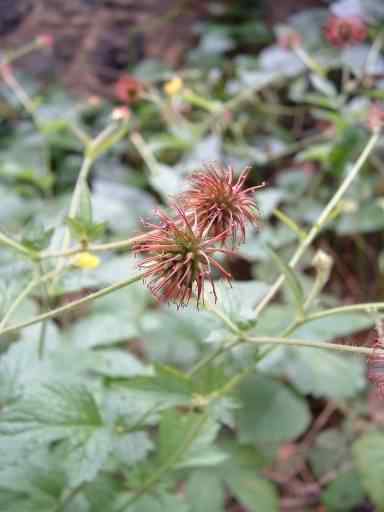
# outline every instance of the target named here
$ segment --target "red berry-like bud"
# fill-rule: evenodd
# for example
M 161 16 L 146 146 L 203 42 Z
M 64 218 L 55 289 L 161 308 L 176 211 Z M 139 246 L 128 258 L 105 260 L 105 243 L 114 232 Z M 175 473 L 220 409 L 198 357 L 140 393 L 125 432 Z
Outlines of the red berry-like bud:
M 364 20 L 359 16 L 349 16 L 343 17 L 331 15 L 325 24 L 324 31 L 326 39 L 334 46 L 340 48 L 360 43 L 366 39 L 368 34 L 368 28 Z
M 50 34 L 42 34 L 37 37 L 37 44 L 40 46 L 48 48 L 52 48 L 54 43 L 54 37 Z
M 384 110 L 383 106 L 378 103 L 373 103 L 370 107 L 368 113 L 367 120 L 367 124 L 369 128 L 373 131 L 374 131 L 378 130 L 382 128 L 384 123 Z
M 302 45 L 302 39 L 301 35 L 297 32 L 293 30 L 291 30 L 280 34 L 277 39 L 277 44 L 280 48 L 287 49 L 292 49 Z
M 197 306 L 204 301 L 204 289 L 206 281 L 209 282 L 216 302 L 216 292 L 212 274 L 213 267 L 218 270 L 228 281 L 232 277 L 212 256 L 215 252 L 233 254 L 229 250 L 216 248 L 216 244 L 221 242 L 226 233 L 210 238 L 207 232 L 202 230 L 196 219 L 191 221 L 184 210 L 176 206 L 174 219 L 161 211 L 156 212 L 160 224 L 156 224 L 145 222 L 145 226 L 150 229 L 146 237 L 141 237 L 140 241 L 135 244 L 133 248 L 136 255 L 144 255 L 145 257 L 138 265 L 140 269 L 144 271 L 144 279 L 148 281 L 149 290 L 160 300 L 175 303 L 179 307 L 188 304 L 193 294 L 196 294 Z
M 133 103 L 139 99 L 144 90 L 144 86 L 143 82 L 128 74 L 123 74 L 115 84 L 115 95 L 121 102 L 129 104 Z

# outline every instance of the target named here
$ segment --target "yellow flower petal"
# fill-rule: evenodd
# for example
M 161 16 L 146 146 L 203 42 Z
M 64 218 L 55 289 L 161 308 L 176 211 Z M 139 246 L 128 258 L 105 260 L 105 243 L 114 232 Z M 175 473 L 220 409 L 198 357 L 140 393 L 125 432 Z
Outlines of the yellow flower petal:
M 97 268 L 100 264 L 101 262 L 99 258 L 95 255 L 88 252 L 82 252 L 75 256 L 72 261 L 72 265 L 84 269 L 92 269 Z
M 165 83 L 164 86 L 164 91 L 167 95 L 172 96 L 177 94 L 181 90 L 183 86 L 183 82 L 181 78 L 180 77 L 176 77 L 171 80 Z

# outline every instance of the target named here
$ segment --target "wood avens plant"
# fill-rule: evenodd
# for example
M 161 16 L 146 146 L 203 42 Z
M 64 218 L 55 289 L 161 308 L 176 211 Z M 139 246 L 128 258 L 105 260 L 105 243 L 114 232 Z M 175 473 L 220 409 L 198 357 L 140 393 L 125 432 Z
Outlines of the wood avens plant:
M 257 178 L 251 167 L 238 167 L 219 162 L 204 163 L 185 178 L 179 193 L 160 194 L 163 204 L 146 215 L 141 228 L 132 237 L 108 241 L 108 224 L 97 219 L 91 173 L 106 154 L 127 141 L 144 163 L 150 185 L 161 181 L 164 171 L 134 113 L 123 107 L 109 117 L 109 125 L 94 137 L 69 123 L 67 128 L 82 146 L 83 158 L 62 224 L 53 233 L 44 227 L 39 234 L 19 237 L 0 231 L 0 246 L 21 259 L 29 278 L 5 304 L 0 321 L 0 339 L 4 348 L 0 365 L 0 424 L 0 461 L 4 438 L 11 471 L 0 470 L 0 505 L 2 482 L 18 477 L 28 482 L 26 495 L 16 486 L 10 492 L 20 510 L 51 512 L 124 512 L 188 509 L 177 508 L 176 473 L 189 481 L 190 469 L 220 466 L 219 481 L 243 497 L 237 475 L 249 475 L 227 432 L 240 432 L 241 442 L 247 448 L 253 443 L 254 403 L 242 403 L 240 394 L 266 389 L 266 396 L 279 396 L 270 408 L 290 403 L 302 424 L 291 434 L 299 436 L 306 429 L 308 412 L 291 389 L 278 382 L 264 379 L 274 361 L 292 358 L 291 373 L 295 373 L 295 356 L 309 363 L 318 356 L 326 365 L 345 363 L 336 353 L 348 353 L 369 360 L 369 377 L 383 392 L 384 352 L 382 332 L 373 347 L 331 342 L 325 331 L 323 338 L 307 339 L 305 327 L 333 316 L 336 322 L 348 322 L 348 315 L 360 312 L 368 328 L 384 309 L 384 302 L 349 304 L 325 309 L 319 299 L 332 274 L 333 260 L 326 250 L 317 249 L 311 263 L 314 278 L 305 288 L 295 270 L 320 233 L 328 228 L 343 197 L 371 157 L 380 138 L 382 118 L 376 107 L 363 150 L 344 175 L 340 175 L 336 189 L 308 231 L 301 228 L 282 210 L 275 208 L 276 222 L 293 232 L 299 243 L 287 263 L 270 244 L 270 262 L 279 273 L 274 285 L 256 283 L 255 291 L 233 278 L 231 270 L 251 237 L 262 236 L 263 225 L 258 196 L 268 191 L 268 185 Z M 1 67 L 6 83 L 27 113 L 45 143 L 49 145 L 47 130 L 36 106 L 13 75 L 11 54 Z M 182 114 L 172 111 L 174 96 L 185 94 L 183 82 L 166 88 L 166 97 L 151 89 L 144 97 L 166 122 Z M 210 130 L 218 115 L 226 117 L 259 89 L 255 89 L 206 109 L 210 117 L 198 133 Z M 266 484 L 263 474 L 254 472 L 260 489 L 270 505 L 262 510 L 276 511 L 275 490 Z M 282 313 L 284 322 L 275 313 L 277 292 L 288 292 L 291 301 Z M 112 255 L 124 263 L 112 280 L 108 257 Z M 188 330 L 198 339 L 194 351 L 182 340 Z M 36 485 L 49 475 L 56 482 L 46 495 L 44 484 Z M 295 381 L 305 389 L 313 368 Z M 327 34 L 339 44 L 338 27 L 329 26 Z M 18 377 L 18 362 L 23 360 L 25 350 L 27 363 Z M 180 334 L 180 349 L 171 344 L 172 337 Z M 91 330 L 92 313 L 100 322 Z M 157 353 L 158 359 L 151 365 L 149 353 Z M 260 446 L 269 436 L 264 432 L 258 439 Z M 30 486 L 39 488 L 29 501 Z M 202 344 L 200 328 L 209 344 Z M 27 470 L 19 465 L 25 456 Z M 163 339 L 160 332 L 171 325 Z M 256 405 L 262 409 L 265 395 Z M 325 387 L 324 373 L 318 378 Z M 125 276 L 126 266 L 133 270 Z

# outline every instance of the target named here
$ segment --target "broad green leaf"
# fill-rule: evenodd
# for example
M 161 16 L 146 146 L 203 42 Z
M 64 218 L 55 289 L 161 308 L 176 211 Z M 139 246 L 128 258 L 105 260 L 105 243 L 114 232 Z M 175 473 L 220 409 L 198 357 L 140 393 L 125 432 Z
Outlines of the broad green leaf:
M 4 436 L 18 437 L 22 441 L 28 441 L 36 446 L 45 445 L 54 441 L 63 441 L 58 449 L 62 451 L 65 466 L 68 468 L 70 485 L 75 487 L 85 481 L 91 481 L 96 475 L 104 463 L 111 449 L 111 436 L 109 428 L 104 422 L 94 397 L 83 385 L 57 383 L 44 386 L 35 387 L 30 395 L 6 408 L 0 418 L 0 433 Z
M 180 496 L 171 495 L 167 495 L 163 493 L 159 493 L 156 497 L 147 496 L 140 499 L 130 508 L 129 512 L 151 512 L 190 512 L 190 509 Z M 117 510 L 119 510 L 119 506 L 117 506 Z
M 26 329 L 21 333 L 17 343 L 11 345 L 7 352 L 1 355 L 0 360 L 0 400 L 2 404 L 11 403 L 14 399 L 19 398 L 30 388 L 31 384 L 46 382 L 56 374 L 53 370 L 50 364 L 50 358 L 59 346 L 60 340 L 60 334 L 57 328 L 52 322 L 48 322 L 46 328 L 46 356 L 44 360 L 40 360 L 38 353 L 40 326 L 36 325 L 30 327 Z
M 341 512 L 343 511 L 348 512 L 352 510 L 364 501 L 364 491 L 361 484 L 358 473 L 354 469 L 337 475 L 336 479 L 331 484 L 330 483 L 322 494 L 322 502 L 326 507 L 327 511 L 332 512 Z
M 285 191 L 278 188 L 268 187 L 257 192 L 256 199 L 257 205 L 260 210 L 261 214 L 263 220 L 267 219 L 271 215 L 273 211 L 286 195 Z
M 340 354 L 327 350 L 314 349 L 303 347 L 290 347 L 285 349 L 285 355 L 280 364 L 282 372 L 288 377 L 291 383 L 304 394 L 311 394 L 317 397 L 326 397 L 336 399 L 344 399 L 354 396 L 363 389 L 366 383 L 364 360 L 360 357 L 354 357 L 348 354 Z
M 169 200 L 169 198 L 181 192 L 184 184 L 179 175 L 175 171 L 175 170 L 167 166 L 160 164 L 158 164 L 156 168 L 156 172 L 150 174 L 149 180 L 152 186 L 165 200 Z
M 274 486 L 272 483 L 256 475 L 253 471 L 241 470 L 236 469 L 236 470 L 228 474 L 225 479 L 227 484 L 232 492 L 239 501 L 243 505 L 251 512 L 258 512 L 262 511 L 275 512 L 279 511 L 278 495 Z
M 335 86 L 331 81 L 326 79 L 318 74 L 311 73 L 309 78 L 314 88 L 321 93 L 325 95 L 330 97 L 334 97 L 337 96 L 337 90 Z
M 239 438 L 241 443 L 250 443 L 254 444 L 273 443 L 294 439 L 304 432 L 310 423 L 310 413 L 306 402 L 295 394 L 285 385 L 267 378 L 255 375 L 245 380 L 239 387 L 238 398 L 242 407 L 238 412 Z
M 115 382 L 115 386 L 121 389 L 124 389 L 131 392 L 142 401 L 149 404 L 157 405 L 161 408 L 178 405 L 188 405 L 192 403 L 193 394 L 192 381 L 181 372 L 173 368 L 165 366 L 157 365 L 155 368 L 155 374 L 150 376 L 141 376 L 129 379 L 120 379 Z
M 235 282 L 230 286 L 223 281 L 219 281 L 216 286 L 218 298 L 218 306 L 228 315 L 230 319 L 241 327 L 248 327 L 253 324 L 254 314 L 254 307 L 269 290 L 269 286 L 265 282 L 257 281 Z
M 309 322 L 296 330 L 293 337 L 310 340 L 323 341 L 331 341 L 338 337 L 351 335 L 359 331 L 362 331 L 372 327 L 374 322 L 369 316 L 363 313 L 347 313 L 337 315 L 337 317 L 332 316 L 326 317 Z
M 141 338 L 144 340 L 146 352 L 153 361 L 161 363 L 184 367 L 188 366 L 198 358 L 200 352 L 199 346 L 210 332 L 210 322 L 213 322 L 212 317 L 203 311 L 196 311 L 192 306 L 183 310 L 176 310 L 176 308 L 168 307 L 155 311 L 148 311 L 143 317 L 141 326 L 142 330 Z
M 200 469 L 199 471 L 193 472 L 188 480 L 186 489 L 187 501 L 191 508 L 191 512 L 200 512 L 204 511 L 215 512 L 224 512 L 224 507 L 225 495 L 223 485 L 219 476 L 211 471 L 205 471 Z
M 112 512 L 116 510 L 115 503 L 120 492 L 122 492 L 122 482 L 115 478 L 113 475 L 105 473 L 101 473 L 94 481 L 89 483 L 84 489 L 84 493 L 90 506 L 92 512 Z
M 355 233 L 369 233 L 383 230 L 384 224 L 384 213 L 383 204 L 380 200 L 371 198 L 369 201 L 365 201 L 360 204 L 356 204 L 356 211 L 348 213 L 344 213 L 338 221 L 337 223 L 336 230 L 340 235 L 349 235 Z
M 189 412 L 185 413 L 179 413 L 174 410 L 170 410 L 163 413 L 160 423 L 159 430 L 158 449 L 157 458 L 160 465 L 171 459 L 174 465 L 179 468 L 217 465 L 227 458 L 227 454 L 212 445 L 218 432 L 219 425 L 207 417 L 205 414 Z
M 133 465 L 142 460 L 154 449 L 154 445 L 146 432 L 142 431 L 132 432 L 124 434 L 115 434 L 113 442 L 113 454 L 121 464 L 129 466 Z
M 331 471 L 336 470 L 345 462 L 349 451 L 346 438 L 340 430 L 332 429 L 328 429 L 319 433 L 310 452 L 309 457 L 312 469 L 317 477 L 320 478 Z
M 65 488 L 67 480 L 65 474 L 54 459 L 48 452 L 44 452 L 39 462 L 24 458 L 18 461 L 18 465 L 12 466 L 4 466 L 0 471 L 0 509 L 9 512 L 53 512 L 59 504 L 61 496 Z
M 380 433 L 369 433 L 362 436 L 359 440 L 354 443 L 353 452 L 358 471 L 361 477 L 363 485 L 369 496 L 378 508 L 380 510 L 384 508 L 384 434 Z

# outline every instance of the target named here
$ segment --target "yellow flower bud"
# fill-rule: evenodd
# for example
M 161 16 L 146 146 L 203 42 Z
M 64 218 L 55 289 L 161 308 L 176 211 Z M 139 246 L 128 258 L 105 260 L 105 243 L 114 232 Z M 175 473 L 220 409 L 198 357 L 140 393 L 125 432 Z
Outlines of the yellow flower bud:
M 88 252 L 81 252 L 74 257 L 71 264 L 82 269 L 92 269 L 97 268 L 100 264 L 100 259 L 95 255 Z
M 177 94 L 181 90 L 183 86 L 183 82 L 181 78 L 176 76 L 176 77 L 169 81 L 164 84 L 164 91 L 168 96 L 172 96 Z

